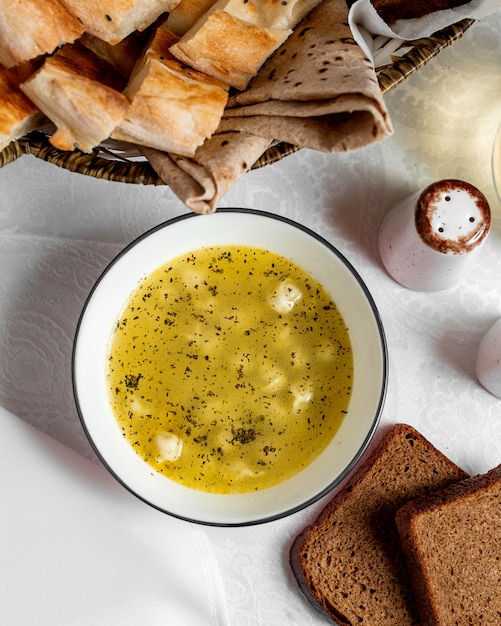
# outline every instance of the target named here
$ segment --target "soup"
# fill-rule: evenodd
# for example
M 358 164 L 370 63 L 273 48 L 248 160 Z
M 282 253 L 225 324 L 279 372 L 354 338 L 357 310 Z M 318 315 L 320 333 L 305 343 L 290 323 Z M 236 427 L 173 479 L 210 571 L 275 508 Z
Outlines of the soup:
M 126 440 L 153 469 L 188 487 L 212 493 L 242 493 L 268 488 L 294 475 L 314 460 L 332 439 L 348 410 L 353 378 L 353 361 L 348 329 L 332 298 L 316 280 L 296 264 L 267 250 L 243 246 L 216 246 L 194 251 L 170 261 L 142 280 L 123 309 L 109 344 L 107 379 L 113 412 Z

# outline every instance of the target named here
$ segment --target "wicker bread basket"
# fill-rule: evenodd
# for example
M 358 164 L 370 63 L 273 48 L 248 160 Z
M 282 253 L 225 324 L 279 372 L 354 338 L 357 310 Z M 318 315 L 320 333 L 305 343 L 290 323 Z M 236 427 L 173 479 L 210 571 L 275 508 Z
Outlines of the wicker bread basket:
M 30 154 L 36 157 L 71 171 L 98 178 L 119 182 L 153 185 L 165 185 L 147 161 L 131 158 L 118 146 L 112 144 L 100 146 L 91 155 L 77 150 L 70 152 L 62 151 L 55 148 L 50 144 L 47 133 L 36 131 L 10 144 L 0 154 L 0 167 L 9 164 L 24 154 Z M 378 79 L 383 95 L 395 88 L 409 76 L 429 62 L 445 48 L 456 42 L 474 22 L 470 19 L 465 19 L 438 32 L 433 36 L 406 44 L 401 44 L 394 52 L 389 62 L 377 68 Z M 297 151 L 299 147 L 288 144 L 280 143 L 270 147 L 251 168 L 256 169 L 272 164 Z

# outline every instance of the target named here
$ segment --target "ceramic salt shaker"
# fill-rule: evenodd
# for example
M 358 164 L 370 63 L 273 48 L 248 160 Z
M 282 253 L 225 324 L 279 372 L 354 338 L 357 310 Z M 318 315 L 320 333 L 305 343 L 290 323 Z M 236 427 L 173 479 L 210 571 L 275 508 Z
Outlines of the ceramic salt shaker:
M 483 386 L 497 398 L 501 399 L 501 317 L 492 326 L 487 332 L 483 338 L 480 344 L 477 356 L 476 367 L 476 372 L 478 379 Z
M 410 289 L 418 291 L 439 291 L 454 286 L 466 265 L 478 252 L 489 232 L 491 224 L 491 214 L 489 205 L 484 195 L 474 186 L 464 181 L 448 179 L 433 183 L 423 190 L 416 192 L 391 208 L 382 221 L 379 233 L 379 249 L 382 261 L 388 272 L 397 282 Z

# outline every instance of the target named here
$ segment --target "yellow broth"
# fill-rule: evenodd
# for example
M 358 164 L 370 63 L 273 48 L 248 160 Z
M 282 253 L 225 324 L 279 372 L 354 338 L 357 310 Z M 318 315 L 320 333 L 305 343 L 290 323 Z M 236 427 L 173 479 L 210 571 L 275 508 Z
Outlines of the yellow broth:
M 144 279 L 131 296 L 118 321 L 110 342 L 107 373 L 112 409 L 125 438 L 148 464 L 174 481 L 199 490 L 216 493 L 242 493 L 270 487 L 290 477 L 312 462 L 329 444 L 347 411 L 352 387 L 353 361 L 348 331 L 340 313 L 326 290 L 299 266 L 267 250 L 250 247 L 225 246 L 199 249 L 169 262 Z

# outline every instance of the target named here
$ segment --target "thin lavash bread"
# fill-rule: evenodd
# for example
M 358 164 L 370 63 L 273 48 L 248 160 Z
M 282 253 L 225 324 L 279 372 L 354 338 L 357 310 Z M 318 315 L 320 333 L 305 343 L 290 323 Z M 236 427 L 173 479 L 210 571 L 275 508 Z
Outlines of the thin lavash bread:
M 239 178 L 254 164 L 270 145 L 268 140 L 248 133 L 229 132 L 212 135 L 197 151 L 194 158 L 165 153 L 152 148 L 142 147 L 142 151 L 161 179 L 167 183 L 175 194 L 193 211 L 200 214 L 212 213 L 216 208 L 217 203 L 232 187 Z
M 403 549 L 406 556 L 413 586 L 416 596 L 420 598 L 419 608 L 423 622 L 426 626 L 499 626 L 501 622 L 501 464 L 485 474 L 480 474 L 433 494 L 410 502 L 397 512 L 396 519 Z
M 347 151 L 366 146 L 386 138 L 394 132 L 372 63 L 354 40 L 347 21 L 348 9 L 345 0 L 324 0 L 317 8 L 313 9 L 276 53 L 265 63 L 256 77 L 246 90 L 230 97 L 220 130 L 239 130 L 315 150 L 326 152 Z
M 392 427 L 356 474 L 326 506 L 312 526 L 307 527 L 294 541 L 290 551 L 291 566 L 301 589 L 309 600 L 326 616 L 341 626 L 353 626 L 363 624 L 374 626 L 408 626 L 421 624 L 394 518 L 397 510 L 412 499 L 465 479 L 468 475 L 413 428 L 405 424 L 398 424 Z

